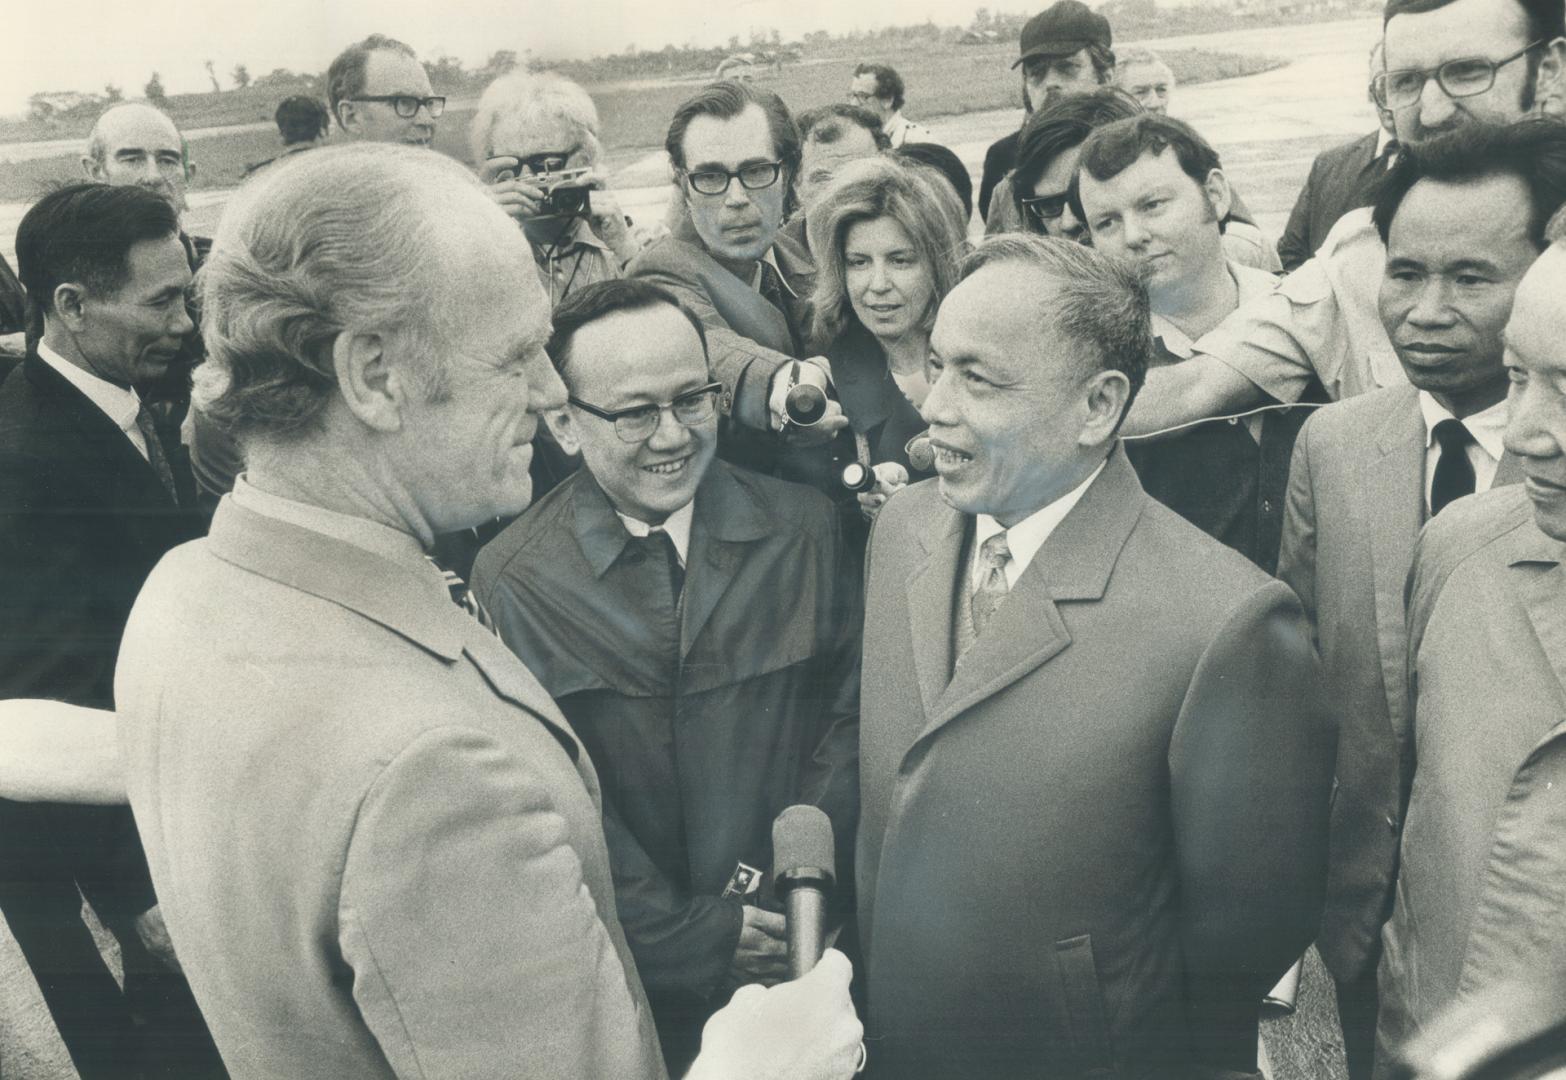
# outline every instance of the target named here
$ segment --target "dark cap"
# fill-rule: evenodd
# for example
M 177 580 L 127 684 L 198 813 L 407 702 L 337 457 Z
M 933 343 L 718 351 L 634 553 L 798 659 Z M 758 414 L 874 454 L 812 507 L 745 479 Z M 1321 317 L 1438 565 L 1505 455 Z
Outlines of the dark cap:
M 1020 58 L 1011 66 L 1015 68 L 1025 61 L 1036 56 L 1053 57 L 1069 56 L 1090 45 L 1097 45 L 1105 49 L 1112 48 L 1111 30 L 1108 20 L 1077 0 L 1058 0 L 1052 6 L 1030 19 L 1020 34 Z

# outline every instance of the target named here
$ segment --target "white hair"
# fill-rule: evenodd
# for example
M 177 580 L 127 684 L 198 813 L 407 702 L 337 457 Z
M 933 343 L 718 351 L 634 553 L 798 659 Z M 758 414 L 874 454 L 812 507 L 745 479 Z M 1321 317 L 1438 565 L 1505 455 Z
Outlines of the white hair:
M 599 117 L 592 99 L 582 87 L 561 75 L 549 72 L 532 73 L 512 72 L 495 79 L 483 92 L 470 128 L 470 144 L 475 165 L 496 153 L 506 153 L 514 148 L 494 145 L 495 130 L 504 122 L 528 128 L 564 121 L 580 139 L 585 157 L 591 165 L 597 162 L 601 149 L 598 137 Z
M 1153 50 L 1144 46 L 1134 45 L 1117 50 L 1116 59 L 1117 74 L 1124 71 L 1128 67 L 1138 64 L 1151 65 L 1160 65 L 1170 72 L 1172 81 L 1174 77 L 1172 68 Z
M 496 236 L 514 234 L 473 176 L 453 159 L 418 148 L 366 143 L 316 150 L 275 166 L 239 190 L 224 212 L 211 252 L 198 278 L 208 361 L 198 368 L 197 398 L 210 415 L 236 432 L 285 439 L 314 429 L 337 388 L 331 346 L 343 332 L 374 332 L 407 347 L 406 354 L 429 359 L 416 374 L 434 398 L 444 384 L 445 343 L 458 340 L 449 298 L 450 282 L 460 277 L 472 230 L 452 226 L 476 215 L 493 214 Z

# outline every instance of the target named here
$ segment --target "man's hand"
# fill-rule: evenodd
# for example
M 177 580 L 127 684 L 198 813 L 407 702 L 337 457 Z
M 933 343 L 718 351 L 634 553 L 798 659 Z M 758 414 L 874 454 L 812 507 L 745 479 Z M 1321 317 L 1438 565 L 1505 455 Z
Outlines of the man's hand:
M 828 950 L 814 969 L 802 978 L 767 989 L 753 985 L 740 988 L 724 1008 L 711 1017 L 703 1030 L 701 1052 L 685 1079 L 692 1080 L 844 1080 L 852 1076 L 860 1059 L 863 1031 L 848 994 L 853 969 L 844 954 Z
M 508 215 L 520 222 L 537 216 L 545 193 L 544 186 L 533 179 L 528 171 L 518 176 L 518 169 L 525 169 L 518 158 L 511 156 L 502 156 L 488 159 L 480 166 L 479 175 L 490 198 Z
M 632 236 L 626 224 L 625 216 L 616 198 L 601 185 L 602 181 L 595 178 L 590 197 L 591 214 L 589 223 L 592 230 L 615 254 L 622 266 L 640 253 L 641 247 Z
M 739 984 L 758 983 L 769 986 L 787 978 L 788 971 L 785 916 L 750 905 L 744 905 L 741 931 L 731 967 L 731 976 Z
M 774 374 L 769 393 L 769 410 L 771 426 L 774 431 L 786 432 L 791 442 L 797 445 L 815 445 L 829 441 L 849 422 L 839 402 L 828 396 L 824 416 L 815 424 L 805 428 L 790 424 L 785 427 L 787 419 L 786 401 L 791 385 L 809 384 L 819 387 L 824 393 L 831 389 L 830 361 L 823 357 L 812 357 L 795 364 L 782 364 Z M 797 381 L 793 374 L 797 367 Z
M 153 959 L 170 971 L 180 972 L 182 968 L 177 958 L 159 906 L 155 905 L 135 918 L 133 925 L 139 939 Z
M 872 519 L 890 496 L 909 482 L 909 477 L 905 468 L 898 462 L 883 462 L 874 466 L 873 470 L 876 480 L 875 486 L 857 495 L 857 500 L 866 519 Z

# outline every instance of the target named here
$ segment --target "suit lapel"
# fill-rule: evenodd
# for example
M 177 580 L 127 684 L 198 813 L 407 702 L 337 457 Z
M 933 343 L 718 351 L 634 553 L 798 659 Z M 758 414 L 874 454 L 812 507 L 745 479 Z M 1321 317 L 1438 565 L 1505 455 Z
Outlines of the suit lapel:
M 1072 640 L 1057 604 L 1064 602 L 1092 602 L 1102 599 L 1115 563 L 1147 500 L 1121 447 L 1117 445 L 1103 471 L 1042 546 L 1007 597 L 992 616 L 985 631 L 958 663 L 933 709 L 927 707 L 927 723 L 919 737 L 921 741 L 970 708 L 1004 690 L 1066 649 Z M 915 633 L 940 633 L 946 642 L 941 657 L 950 657 L 951 618 L 955 595 L 967 596 L 966 582 L 957 577 L 967 571 L 948 553 L 952 540 L 946 539 L 940 564 L 951 558 L 954 572 L 943 580 L 947 598 L 940 608 L 947 616 L 937 627 L 934 623 Z M 916 655 L 936 651 L 928 641 L 922 650 L 916 635 Z M 927 593 L 920 598 L 928 604 L 934 599 Z M 921 686 L 925 682 L 921 659 Z M 961 550 L 960 535 L 954 545 Z M 957 580 L 956 595 L 950 587 Z
M 959 576 L 967 572 L 961 558 L 969 519 L 943 502 L 920 536 L 926 556 L 907 578 L 906 589 L 915 664 L 925 717 L 936 716 L 952 674 L 954 596 L 964 588 Z
M 1390 715 L 1399 729 L 1406 724 L 1404 704 L 1406 652 L 1405 588 L 1415 543 L 1425 517 L 1424 494 L 1425 426 L 1417 404 L 1417 391 L 1407 386 L 1390 396 L 1372 456 L 1365 462 L 1356 496 L 1361 500 L 1360 519 L 1373 525 L 1365 534 L 1372 566 L 1377 639 Z M 1401 740 L 1405 732 L 1398 730 L 1393 733 Z
M 1562 561 L 1566 556 L 1566 544 L 1548 537 L 1531 521 L 1519 531 L 1518 550 L 1509 562 L 1513 572 L 1522 577 L 1519 589 L 1527 615 L 1562 692 L 1566 696 L 1566 567 Z

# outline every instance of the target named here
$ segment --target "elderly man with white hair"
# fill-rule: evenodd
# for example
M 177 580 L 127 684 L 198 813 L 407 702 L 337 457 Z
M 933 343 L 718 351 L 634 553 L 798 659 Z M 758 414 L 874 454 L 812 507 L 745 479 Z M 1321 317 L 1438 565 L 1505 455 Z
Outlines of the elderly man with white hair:
M 522 510 L 530 500 L 529 445 L 541 414 L 566 405 L 566 392 L 544 351 L 550 315 L 527 245 L 468 172 L 443 156 L 405 147 L 364 144 L 316 151 L 264 173 L 229 203 L 201 282 L 209 355 L 197 382 L 203 405 L 241 439 L 248 468 L 218 508 L 208 537 L 171 551 L 149 577 L 128 623 L 114 683 L 127 790 L 178 955 L 232 1075 L 298 1078 L 483 1077 L 661 1080 L 665 1074 L 646 999 L 617 917 L 596 772 L 578 737 L 534 676 L 487 627 L 483 613 L 424 556 L 435 535 Z M 744 988 L 705 1028 L 702 1052 L 688 1078 L 848 1079 L 859 1056 L 861 1029 L 848 998 L 849 962 L 831 952 L 811 974 L 774 989 Z
M 470 132 L 472 155 L 493 200 L 521 225 L 533 249 L 540 277 L 553 307 L 575 288 L 617 276 L 640 249 L 616 200 L 605 188 L 605 179 L 598 167 L 602 148 L 598 136 L 598 113 L 591 98 L 579 85 L 557 74 L 515 72 L 496 79 L 483 93 Z

